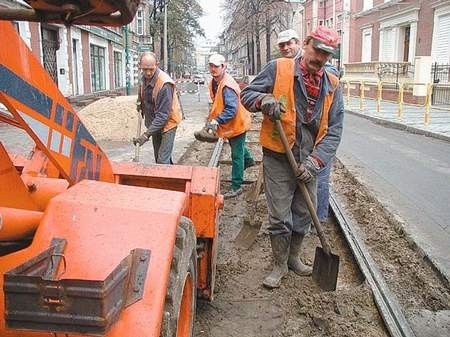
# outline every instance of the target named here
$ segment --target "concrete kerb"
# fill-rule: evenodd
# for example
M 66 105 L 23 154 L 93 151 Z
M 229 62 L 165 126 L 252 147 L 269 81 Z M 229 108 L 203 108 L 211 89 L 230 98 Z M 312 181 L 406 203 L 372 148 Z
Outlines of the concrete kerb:
M 384 119 L 384 118 L 372 116 L 359 112 L 351 110 L 345 109 L 345 112 L 370 120 L 380 125 L 416 134 L 418 134 L 450 142 L 450 136 L 447 136 L 430 131 L 421 129 L 416 127 L 409 126 L 403 123 Z

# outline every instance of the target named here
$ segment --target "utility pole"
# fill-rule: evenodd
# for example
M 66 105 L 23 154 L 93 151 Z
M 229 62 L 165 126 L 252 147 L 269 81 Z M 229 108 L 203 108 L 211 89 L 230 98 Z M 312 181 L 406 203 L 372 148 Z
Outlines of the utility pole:
M 167 45 L 168 47 L 167 38 L 168 34 L 167 33 L 167 1 L 165 1 L 164 8 L 164 49 L 164 71 L 167 72 L 168 68 L 168 50 Z

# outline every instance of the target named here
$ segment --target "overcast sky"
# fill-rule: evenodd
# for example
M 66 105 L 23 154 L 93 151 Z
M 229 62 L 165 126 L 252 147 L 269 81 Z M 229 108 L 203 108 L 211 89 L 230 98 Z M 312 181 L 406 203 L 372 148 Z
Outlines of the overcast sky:
M 204 16 L 200 19 L 200 23 L 205 32 L 206 37 L 213 40 L 217 39 L 219 34 L 223 31 L 223 25 L 221 15 L 221 10 L 220 5 L 221 7 L 222 1 L 220 0 L 197 0 L 202 7 L 204 12 Z

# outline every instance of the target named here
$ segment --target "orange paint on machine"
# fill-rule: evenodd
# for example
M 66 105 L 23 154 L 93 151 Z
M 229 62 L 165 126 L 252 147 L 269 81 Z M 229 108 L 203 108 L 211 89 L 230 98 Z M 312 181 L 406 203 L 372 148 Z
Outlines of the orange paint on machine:
M 215 278 L 219 211 L 223 207 L 218 168 L 161 165 L 147 166 L 136 163 L 112 163 L 79 118 L 40 63 L 14 29 L 10 22 L 0 21 L 0 34 L 7 45 L 0 49 L 0 103 L 7 108 L 8 114 L 0 110 L 0 123 L 23 129 L 35 143 L 32 155 L 26 158 L 9 153 L 7 145 L 0 142 L 0 290 L 0 337 L 105 336 L 110 337 L 137 336 L 192 336 L 196 297 L 212 300 Z M 98 5 L 90 9 L 88 14 L 75 17 L 73 13 L 82 7 L 49 9 L 46 1 L 32 1 L 33 10 L 41 10 L 40 20 L 67 24 L 122 25 L 132 20 L 139 1 L 92 1 Z M 38 20 L 32 13 L 18 11 L 16 19 Z M 7 15 L 0 9 L 0 17 Z

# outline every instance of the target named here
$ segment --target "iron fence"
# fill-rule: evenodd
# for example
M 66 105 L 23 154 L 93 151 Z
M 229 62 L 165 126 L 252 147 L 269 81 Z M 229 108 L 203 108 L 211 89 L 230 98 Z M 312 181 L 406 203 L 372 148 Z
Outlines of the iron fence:
M 450 64 L 442 64 L 434 63 L 432 66 L 432 77 L 434 86 L 433 87 L 433 91 L 431 99 L 432 101 L 432 105 L 450 105 L 450 88 L 448 85 L 450 82 Z
M 412 78 L 414 73 L 414 66 L 407 62 L 379 62 L 376 69 L 377 76 L 380 81 L 393 81 L 397 83 L 400 81 L 400 78 Z M 398 88 L 398 84 L 396 84 L 396 88 Z

